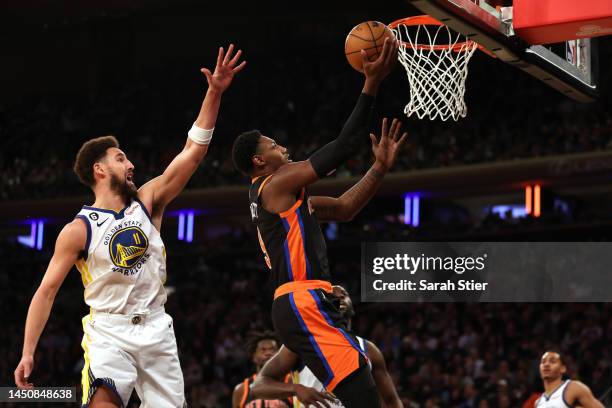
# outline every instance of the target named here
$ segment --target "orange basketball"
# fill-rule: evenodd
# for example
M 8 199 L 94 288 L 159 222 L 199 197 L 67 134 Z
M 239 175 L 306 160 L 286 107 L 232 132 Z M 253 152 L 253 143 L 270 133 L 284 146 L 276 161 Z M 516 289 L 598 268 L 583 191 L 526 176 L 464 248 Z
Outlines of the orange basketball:
M 345 43 L 345 54 L 350 65 L 359 72 L 363 72 L 362 65 L 362 58 L 360 52 L 362 49 L 366 51 L 369 61 L 375 60 L 381 52 L 384 41 L 387 37 L 394 39 L 395 37 L 393 33 L 385 24 L 375 21 L 368 21 L 361 23 L 353 28 L 347 36 Z

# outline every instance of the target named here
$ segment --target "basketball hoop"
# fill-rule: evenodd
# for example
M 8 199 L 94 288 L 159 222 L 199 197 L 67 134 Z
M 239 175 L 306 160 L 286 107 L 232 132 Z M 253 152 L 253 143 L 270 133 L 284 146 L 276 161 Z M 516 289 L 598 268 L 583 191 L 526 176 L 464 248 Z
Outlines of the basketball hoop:
M 484 49 L 461 33 L 456 33 L 442 23 L 427 15 L 399 19 L 389 24 L 400 43 L 398 56 L 399 60 L 406 70 L 410 88 L 410 99 L 403 112 L 408 116 L 416 114 L 420 120 L 428 116 L 430 120 L 438 119 L 445 120 L 451 118 L 456 121 L 467 115 L 467 107 L 464 100 L 465 84 L 468 72 L 468 63 L 477 48 Z

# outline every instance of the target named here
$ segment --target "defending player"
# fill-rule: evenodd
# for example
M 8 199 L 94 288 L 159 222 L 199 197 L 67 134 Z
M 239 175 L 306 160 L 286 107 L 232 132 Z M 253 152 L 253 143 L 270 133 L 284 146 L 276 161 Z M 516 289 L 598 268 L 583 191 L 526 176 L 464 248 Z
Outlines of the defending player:
M 562 377 L 567 370 L 560 353 L 553 351 L 548 351 L 543 354 L 540 364 L 540 375 L 542 379 L 544 387 L 544 392 L 535 403 L 535 408 L 563 408 L 579 406 L 583 408 L 604 408 L 604 405 L 594 397 L 589 387 L 579 381 L 571 380 L 567 380 L 563 381 Z
M 279 352 L 265 364 L 258 377 L 251 387 L 251 398 L 263 398 L 296 396 L 301 403 L 295 408 L 302 408 L 319 403 L 332 408 L 342 408 L 342 405 L 334 401 L 332 397 L 325 393 L 324 387 L 316 378 L 307 366 L 303 366 L 294 377 L 294 384 L 286 384 L 280 381 L 286 373 L 296 368 L 300 362 L 298 356 L 283 345 Z M 396 391 L 392 380 L 387 370 L 384 357 L 375 344 L 356 335 L 360 347 L 366 354 L 371 362 L 370 367 L 379 395 L 386 408 L 403 408 L 403 405 Z M 351 320 L 354 313 L 352 302 L 348 293 L 342 286 L 335 285 L 332 292 L 339 300 L 339 309 L 347 321 L 347 331 L 351 331 Z
M 58 290 L 73 265 L 80 271 L 85 289 L 84 298 L 91 311 L 83 320 L 85 364 L 82 372 L 83 406 L 102 407 L 122 407 L 126 405 L 135 386 L 144 407 L 182 407 L 185 403 L 184 388 L 171 317 L 165 313 L 166 292 L 163 285 L 166 279 L 165 249 L 159 233 L 165 207 L 181 192 L 207 152 L 217 117 L 222 95 L 246 62 L 238 63 L 241 52 L 233 53 L 235 47 L 231 44 L 226 54 L 220 47 L 214 73 L 202 68 L 208 83 L 208 89 L 196 121 L 190 131 L 183 151 L 177 155 L 162 174 L 137 189 L 133 181 L 134 168 L 113 136 L 100 137 L 84 143 L 77 155 L 74 168 L 81 181 L 93 190 L 96 199 L 92 206 L 84 206 L 75 219 L 64 227 L 57 239 L 54 253 L 43 279 L 32 300 L 27 314 L 22 358 L 14 374 L 17 387 L 32 388 L 29 379 L 33 369 L 36 346 L 47 321 Z
M 281 342 L 300 357 L 329 391 L 333 391 L 346 407 L 378 407 L 380 403 L 365 354 L 358 346 L 355 337 L 342 329 L 342 315 L 332 304 L 330 298 L 332 290 L 325 243 L 318 221 L 348 221 L 374 196 L 388 169 L 394 164 L 399 149 L 405 140 L 406 134 L 399 138 L 401 124 L 395 119 L 391 126 L 384 119 L 380 140 L 370 134 L 375 162 L 363 178 L 339 198 L 308 196 L 305 187 L 330 173 L 355 154 L 369 132 L 370 118 L 379 85 L 392 69 L 397 59 L 398 42 L 386 39 L 381 54 L 372 62 L 362 53 L 365 82 L 362 92 L 352 113 L 337 138 L 320 149 L 305 161 L 291 162 L 286 149 L 258 131 L 243 132 L 236 140 L 233 147 L 233 159 L 237 168 L 252 178 L 250 190 L 250 208 L 253 221 L 257 227 L 260 242 L 267 265 L 272 271 L 271 279 L 276 288 L 272 310 L 273 324 Z
M 256 367 L 256 373 L 249 377 L 235 387 L 232 397 L 232 408 L 287 408 L 292 406 L 291 399 L 274 398 L 266 399 L 252 398 L 248 399 L 251 384 L 256 380 L 264 364 L 278 352 L 278 344 L 274 333 L 270 331 L 252 333 L 247 340 L 247 349 L 252 360 Z

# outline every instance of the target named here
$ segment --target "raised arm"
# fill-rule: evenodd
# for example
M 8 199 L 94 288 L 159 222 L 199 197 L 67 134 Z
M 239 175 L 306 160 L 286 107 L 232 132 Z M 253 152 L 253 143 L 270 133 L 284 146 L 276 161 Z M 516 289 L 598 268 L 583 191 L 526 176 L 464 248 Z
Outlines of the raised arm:
M 330 403 L 335 399 L 329 394 L 325 392 L 320 392 L 313 388 L 304 386 L 299 384 L 286 383 L 282 380 L 298 364 L 298 356 L 283 345 L 277 353 L 264 366 L 251 386 L 247 401 L 258 399 L 283 399 L 295 396 L 306 406 L 310 404 L 317 406 L 318 403 L 325 407 L 330 407 Z
M 579 406 L 583 408 L 604 408 L 604 405 L 598 400 L 594 397 L 590 388 L 583 383 L 579 381 L 571 381 L 568 386 L 567 393 L 567 399 L 571 406 Z
M 372 373 L 378 392 L 382 399 L 385 408 L 403 408 L 403 405 L 398 395 L 392 380 L 387 370 L 385 360 L 381 352 L 374 343 L 367 341 L 368 350 L 367 348 L 368 356 L 372 363 Z
M 201 69 L 208 82 L 208 88 L 198 116 L 189 134 L 184 149 L 173 160 L 161 175 L 148 182 L 139 189 L 139 197 L 148 208 L 153 218 L 161 217 L 164 207 L 181 192 L 207 153 L 208 147 L 217 118 L 222 95 L 230 85 L 235 74 L 242 70 L 246 62 L 238 63 L 241 53 L 241 49 L 233 55 L 234 45 L 230 44 L 226 54 L 221 46 L 219 50 L 216 64 L 213 74 L 206 68 Z
M 370 134 L 372 142 L 372 148 L 375 158 L 375 162 L 360 181 L 338 198 L 319 196 L 310 197 L 310 206 L 319 221 L 350 221 L 370 200 L 378 190 L 387 171 L 394 164 L 400 149 L 406 140 L 407 134 L 405 133 L 400 137 L 401 122 L 394 118 L 389 130 L 387 119 L 383 119 L 380 141 L 374 134 Z
M 47 322 L 56 295 L 65 278 L 78 258 L 85 245 L 87 234 L 86 225 L 80 220 L 76 219 L 64 227 L 57 239 L 54 253 L 39 287 L 32 298 L 26 320 L 22 357 L 14 373 L 15 383 L 20 388 L 32 388 L 33 384 L 28 381 L 34 366 L 34 354 L 42 332 Z
M 375 61 L 369 62 L 363 50 L 362 55 L 365 78 L 364 86 L 354 109 L 344 125 L 338 137 L 315 152 L 308 160 L 294 163 L 289 163 L 277 170 L 274 176 L 267 185 L 266 189 L 270 189 L 274 196 L 281 194 L 296 194 L 305 186 L 310 184 L 334 171 L 337 167 L 353 156 L 360 146 L 360 142 L 366 138 L 369 132 L 371 117 L 377 92 L 381 82 L 391 71 L 397 60 L 398 42 L 385 39 L 382 52 Z

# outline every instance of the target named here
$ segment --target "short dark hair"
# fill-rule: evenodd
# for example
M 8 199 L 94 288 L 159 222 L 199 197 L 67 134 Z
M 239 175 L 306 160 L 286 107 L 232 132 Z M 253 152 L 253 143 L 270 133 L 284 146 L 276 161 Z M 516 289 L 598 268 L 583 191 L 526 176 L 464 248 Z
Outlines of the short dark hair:
M 255 154 L 262 134 L 259 130 L 250 130 L 239 135 L 234 141 L 232 149 L 232 159 L 235 167 L 241 172 L 246 175 L 251 175 L 254 169 L 252 158 Z
M 249 355 L 252 356 L 255 354 L 258 345 L 260 341 L 269 340 L 278 341 L 274 332 L 270 330 L 266 330 L 262 331 L 255 331 L 250 333 L 247 338 L 246 344 Z
M 547 353 L 554 353 L 558 355 L 560 363 L 565 366 L 566 364 L 562 353 L 560 349 L 554 347 L 552 348 L 546 349 L 546 351 L 541 355 L 543 355 Z
M 88 141 L 83 144 L 77 153 L 73 169 L 82 183 L 90 187 L 91 187 L 96 183 L 93 175 L 93 165 L 102 159 L 106 154 L 107 149 L 112 147 L 119 148 L 119 141 L 113 136 L 102 136 Z

